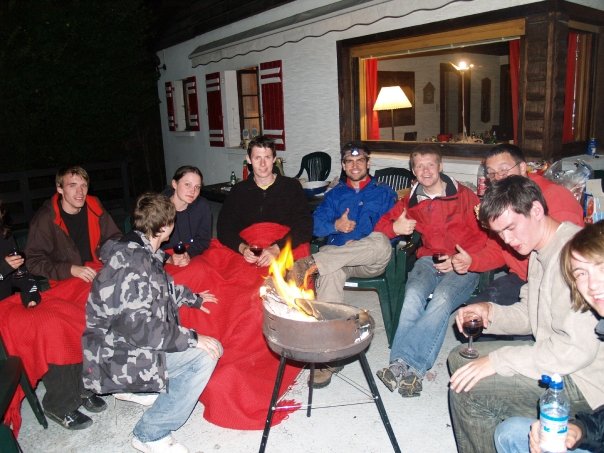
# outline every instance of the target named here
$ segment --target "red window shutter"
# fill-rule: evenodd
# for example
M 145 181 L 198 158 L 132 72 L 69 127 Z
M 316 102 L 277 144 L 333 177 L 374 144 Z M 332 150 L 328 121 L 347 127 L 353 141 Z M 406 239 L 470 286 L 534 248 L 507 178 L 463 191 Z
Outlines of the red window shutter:
M 224 142 L 223 119 L 221 99 L 220 72 L 206 74 L 206 87 L 208 111 L 209 137 L 210 146 L 215 146 L 224 147 Z
M 263 130 L 263 134 L 268 136 L 274 139 L 276 149 L 281 151 L 285 150 L 284 111 L 282 81 L 282 61 L 279 60 L 260 64 L 260 79 L 262 102 Z
M 165 82 L 166 97 L 166 101 L 168 121 L 168 126 L 170 131 L 175 131 L 176 129 L 175 117 L 174 100 L 173 93 L 174 95 L 174 87 L 172 82 Z
M 190 130 L 195 131 L 200 131 L 200 124 L 198 114 L 198 102 L 196 84 L 196 80 L 195 76 L 191 76 L 184 80 L 185 94 L 187 98 L 189 125 Z

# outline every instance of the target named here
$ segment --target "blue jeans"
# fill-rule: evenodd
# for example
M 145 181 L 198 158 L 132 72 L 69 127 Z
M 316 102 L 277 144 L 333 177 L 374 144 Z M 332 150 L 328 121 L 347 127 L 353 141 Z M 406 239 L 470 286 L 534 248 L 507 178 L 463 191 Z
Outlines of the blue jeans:
M 182 352 L 166 353 L 166 360 L 168 376 L 167 393 L 160 393 L 154 404 L 145 412 L 134 428 L 133 433 L 141 442 L 151 442 L 159 440 L 167 436 L 172 432 L 180 428 L 188 419 L 193 410 L 215 367 L 217 362 L 204 351 L 195 347 Z
M 544 391 L 534 379 L 518 374 L 507 376 L 495 374 L 479 381 L 470 391 L 457 393 L 449 389 L 449 410 L 456 440 L 458 453 L 495 453 L 494 433 L 499 423 L 508 418 L 516 416 L 533 417 L 538 415 L 538 400 Z M 570 374 L 563 377 L 565 391 L 571 405 L 571 413 L 592 411 Z M 524 346 L 533 344 L 533 342 L 515 341 L 501 341 L 479 342 L 474 344 L 481 357 L 486 357 L 491 352 L 505 346 Z M 471 361 L 460 356 L 459 351 L 467 345 L 463 344 L 453 349 L 448 358 L 449 369 L 451 374 Z M 529 432 L 527 427 L 525 434 Z
M 432 367 L 441 348 L 444 340 L 450 314 L 469 298 L 477 283 L 480 276 L 476 273 L 458 274 L 453 271 L 439 274 L 433 265 L 431 257 L 423 257 L 418 259 L 409 275 L 405 290 L 404 301 L 390 356 L 390 361 L 401 360 L 413 370 L 418 376 L 423 377 L 427 371 Z M 428 301 L 429 294 L 433 294 L 432 299 Z
M 529 453 L 529 445 L 528 438 L 531 424 L 536 420 L 526 417 L 511 417 L 498 425 L 495 432 L 494 439 L 497 453 Z M 589 453 L 589 450 L 579 449 L 574 449 L 572 453 Z

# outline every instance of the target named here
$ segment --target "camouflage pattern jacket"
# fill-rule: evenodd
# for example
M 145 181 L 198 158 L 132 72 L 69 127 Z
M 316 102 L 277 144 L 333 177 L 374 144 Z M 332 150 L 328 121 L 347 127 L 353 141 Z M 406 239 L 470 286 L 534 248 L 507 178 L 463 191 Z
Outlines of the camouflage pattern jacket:
M 148 240 L 141 232 L 133 231 L 119 241 L 109 240 L 101 249 L 101 258 L 105 265 L 94 280 L 86 307 L 86 328 L 82 336 L 83 356 L 83 378 L 85 387 L 97 393 L 132 392 L 155 392 L 167 390 L 168 378 L 166 367 L 166 352 L 182 351 L 197 345 L 197 333 L 193 330 L 180 326 L 178 318 L 178 307 L 184 304 L 200 308 L 201 300 L 186 287 L 174 284 L 173 279 L 163 269 L 164 252 L 160 250 L 154 253 Z

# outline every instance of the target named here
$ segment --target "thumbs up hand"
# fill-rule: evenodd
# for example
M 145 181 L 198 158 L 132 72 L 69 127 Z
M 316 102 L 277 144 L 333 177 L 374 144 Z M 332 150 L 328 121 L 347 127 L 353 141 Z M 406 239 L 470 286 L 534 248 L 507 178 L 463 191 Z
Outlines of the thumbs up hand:
M 416 224 L 416 220 L 411 219 L 407 218 L 407 213 L 405 208 L 399 217 L 393 224 L 393 228 L 394 232 L 398 235 L 408 235 L 412 234 L 415 228 Z
M 457 244 L 456 247 L 458 253 L 454 255 L 451 259 L 452 266 L 456 273 L 463 274 L 467 273 L 472 263 L 472 258 L 461 246 Z
M 336 220 L 335 224 L 335 228 L 338 232 L 345 233 L 349 233 L 354 230 L 356 226 L 356 222 L 348 218 L 349 208 L 347 208 L 339 219 Z

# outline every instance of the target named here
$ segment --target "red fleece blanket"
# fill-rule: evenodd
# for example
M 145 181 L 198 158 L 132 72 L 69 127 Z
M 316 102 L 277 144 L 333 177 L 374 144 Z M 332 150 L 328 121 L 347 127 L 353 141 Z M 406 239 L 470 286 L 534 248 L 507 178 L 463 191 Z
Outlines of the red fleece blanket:
M 54 283 L 52 288 L 42 294 L 42 303 L 35 308 L 25 309 L 21 303 L 19 293 L 0 301 L 0 332 L 8 353 L 21 358 L 30 381 L 34 388 L 48 369 L 48 364 L 69 364 L 82 362 L 81 338 L 85 324 L 85 304 L 91 285 L 77 278 L 70 279 Z M 20 409 L 24 394 L 19 386 L 4 418 L 5 424 L 12 425 L 14 433 L 18 434 L 21 423 Z M 93 263 L 86 263 L 93 267 Z
M 207 304 L 212 313 L 208 315 L 199 310 L 185 307 L 180 310 L 182 324 L 196 329 L 199 333 L 217 338 L 222 342 L 224 353 L 199 401 L 205 405 L 204 418 L 219 426 L 236 429 L 263 429 L 280 359 L 267 346 L 262 333 L 262 307 L 258 292 L 268 268 L 259 268 L 245 262 L 241 256 L 213 240 L 209 249 L 185 267 L 165 266 L 177 283 L 185 284 L 194 291 L 210 290 L 219 300 L 218 304 Z M 68 364 L 81 362 L 82 355 L 80 339 L 85 325 L 85 303 L 91 286 L 75 277 L 61 282 L 42 294 L 42 303 L 34 309 L 24 309 L 17 294 L 0 302 L 0 331 L 9 354 L 21 356 L 30 380 L 34 386 L 47 371 L 49 363 Z M 286 227 L 265 224 L 260 224 L 242 231 L 242 237 L 265 246 L 287 233 Z M 20 409 L 24 394 L 19 388 L 4 419 L 18 433 L 21 424 Z M 280 395 L 290 386 L 300 370 L 288 364 L 285 371 Z M 309 254 L 308 243 L 294 250 L 295 259 Z M 272 424 L 277 424 L 287 416 L 287 411 L 277 411 Z

